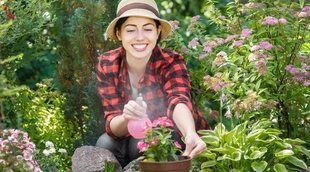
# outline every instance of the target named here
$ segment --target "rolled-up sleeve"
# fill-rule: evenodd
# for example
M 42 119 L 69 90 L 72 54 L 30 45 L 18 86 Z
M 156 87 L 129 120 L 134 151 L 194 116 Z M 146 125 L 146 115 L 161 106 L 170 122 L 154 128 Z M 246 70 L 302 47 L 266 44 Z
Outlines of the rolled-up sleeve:
M 98 93 L 101 99 L 104 110 L 105 126 L 106 133 L 115 138 L 116 137 L 112 132 L 110 127 L 110 123 L 112 119 L 116 116 L 121 114 L 122 102 L 117 89 L 115 82 L 115 75 L 113 71 L 115 66 L 111 65 L 107 59 L 103 54 L 99 58 L 99 62 L 97 68 L 97 83 Z
M 174 109 L 176 105 L 180 103 L 184 103 L 191 110 L 193 115 L 195 115 L 193 112 L 193 106 L 191 100 L 190 91 L 191 87 L 190 84 L 188 71 L 187 71 L 184 59 L 181 55 L 174 55 L 174 56 L 171 61 L 168 61 L 167 65 L 165 68 L 164 80 L 164 84 L 163 88 L 166 94 L 167 94 L 168 102 L 167 116 L 171 117 Z

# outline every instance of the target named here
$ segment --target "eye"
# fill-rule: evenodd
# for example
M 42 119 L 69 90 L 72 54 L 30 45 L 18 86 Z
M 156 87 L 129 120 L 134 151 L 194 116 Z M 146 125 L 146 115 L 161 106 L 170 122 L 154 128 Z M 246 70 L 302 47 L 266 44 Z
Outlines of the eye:
M 150 32 L 154 30 L 151 28 L 145 28 L 144 30 Z
M 132 33 L 130 32 L 135 32 L 135 29 L 126 29 L 126 32 Z

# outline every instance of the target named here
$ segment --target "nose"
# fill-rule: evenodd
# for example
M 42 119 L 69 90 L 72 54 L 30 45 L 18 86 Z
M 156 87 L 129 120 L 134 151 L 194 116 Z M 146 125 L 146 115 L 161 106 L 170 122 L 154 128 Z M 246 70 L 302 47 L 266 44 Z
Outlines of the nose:
M 136 37 L 137 40 L 143 40 L 144 38 L 144 34 L 143 30 L 138 30 Z

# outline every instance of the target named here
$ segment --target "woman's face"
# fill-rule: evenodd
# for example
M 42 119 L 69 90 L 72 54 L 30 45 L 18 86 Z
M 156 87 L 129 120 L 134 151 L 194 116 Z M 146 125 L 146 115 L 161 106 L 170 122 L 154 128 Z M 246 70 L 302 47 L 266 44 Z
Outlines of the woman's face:
M 128 17 L 128 19 L 122 24 L 121 29 L 116 32 L 116 34 L 118 38 L 122 43 L 122 44 L 126 51 L 127 58 L 133 58 L 140 59 L 149 58 L 151 55 L 152 51 L 156 45 L 161 29 L 160 25 L 157 29 L 156 22 L 152 19 L 143 17 Z

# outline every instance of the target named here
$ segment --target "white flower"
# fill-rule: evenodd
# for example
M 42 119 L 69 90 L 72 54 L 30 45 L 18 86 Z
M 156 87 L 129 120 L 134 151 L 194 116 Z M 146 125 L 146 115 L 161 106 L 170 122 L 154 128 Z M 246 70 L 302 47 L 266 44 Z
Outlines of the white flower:
M 0 2 L 0 6 L 4 5 L 5 1 L 3 0 L 1 1 Z
M 31 47 L 32 49 L 33 45 L 31 42 L 27 41 L 26 43 L 30 49 Z
M 227 55 L 227 53 L 223 51 L 221 51 L 215 56 L 220 56 L 224 58 L 226 60 L 228 60 Z
M 56 153 L 56 149 L 53 147 L 49 149 L 50 154 Z
M 46 141 L 45 146 L 48 148 L 54 148 L 54 144 L 50 141 Z
M 42 15 L 45 20 L 50 21 L 51 20 L 51 16 L 49 12 L 44 12 L 43 15 Z
M 42 33 L 43 35 L 47 34 L 47 29 L 44 29 Z
M 57 151 L 60 153 L 66 154 L 67 153 L 66 149 L 61 148 Z
M 49 156 L 50 154 L 49 150 L 45 149 L 44 148 L 43 153 L 45 156 Z

